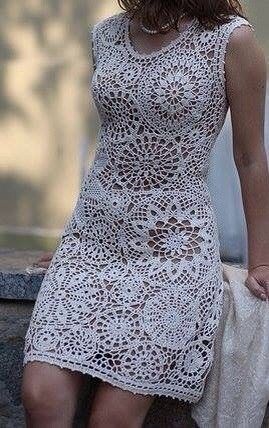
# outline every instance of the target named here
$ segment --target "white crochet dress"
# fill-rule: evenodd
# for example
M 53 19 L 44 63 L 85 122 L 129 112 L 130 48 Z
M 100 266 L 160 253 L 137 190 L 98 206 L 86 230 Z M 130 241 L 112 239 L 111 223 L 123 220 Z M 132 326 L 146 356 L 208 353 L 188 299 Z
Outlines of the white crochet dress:
M 215 335 L 223 306 L 223 281 L 216 218 L 206 180 L 211 150 L 223 125 L 228 107 L 225 90 L 224 62 L 226 46 L 234 27 L 251 24 L 243 18 L 234 15 L 229 22 L 207 31 L 196 19 L 174 40 L 160 49 L 150 53 L 140 53 L 134 47 L 130 38 L 130 20 L 126 12 L 120 12 L 97 23 L 90 32 L 93 50 L 94 68 L 91 84 L 91 90 L 101 121 L 95 158 L 84 179 L 75 208 L 65 227 L 51 264 L 44 277 L 26 336 L 24 362 L 38 360 L 92 375 L 135 393 L 170 396 L 190 402 L 197 402 L 203 393 L 204 383 L 213 361 Z

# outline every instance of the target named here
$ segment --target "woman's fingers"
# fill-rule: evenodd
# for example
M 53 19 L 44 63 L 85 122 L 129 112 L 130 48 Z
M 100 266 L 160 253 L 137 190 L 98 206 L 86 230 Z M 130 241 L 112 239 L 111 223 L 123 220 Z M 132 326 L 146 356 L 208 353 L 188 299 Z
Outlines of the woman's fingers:
M 48 253 L 44 253 L 37 261 L 33 263 L 33 266 L 45 268 L 48 268 L 52 259 L 53 255 L 53 252 L 46 252 Z
M 267 281 L 264 282 L 264 287 L 266 288 L 267 292 L 267 296 L 269 296 L 269 282 Z
M 39 261 L 36 262 L 32 265 L 35 267 L 47 268 L 46 269 L 49 267 L 50 263 L 50 261 L 43 262 Z
M 250 275 L 248 275 L 247 280 L 246 278 L 245 284 L 247 287 L 254 295 L 262 300 L 266 300 L 266 292 L 265 288 L 261 285 Z
M 47 261 L 52 259 L 53 253 L 54 252 L 48 252 L 46 253 L 45 253 L 37 260 L 42 261 Z

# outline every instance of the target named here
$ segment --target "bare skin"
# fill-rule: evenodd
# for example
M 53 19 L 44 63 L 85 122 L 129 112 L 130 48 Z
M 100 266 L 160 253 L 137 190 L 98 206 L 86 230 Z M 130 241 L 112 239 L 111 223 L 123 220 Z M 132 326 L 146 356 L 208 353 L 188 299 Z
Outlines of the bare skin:
M 24 369 L 22 387 L 22 401 L 24 406 L 27 428 L 72 428 L 72 422 L 75 412 L 78 395 L 83 381 L 83 375 L 77 372 L 73 372 L 69 370 L 60 368 L 54 365 L 35 361 L 27 363 Z
M 34 266 L 35 266 L 47 269 L 48 268 L 50 264 L 54 253 L 52 252 L 46 252 L 39 258 L 34 262 Z
M 264 127 L 266 84 L 267 77 L 265 56 L 256 39 L 255 35 L 249 27 L 244 26 L 234 30 L 228 44 L 226 56 L 226 87 L 231 113 L 233 133 L 233 147 L 234 159 L 240 179 L 242 196 L 248 232 L 248 277 L 245 284 L 254 295 L 263 300 L 269 297 L 269 180 L 268 165 L 264 142 Z
M 141 428 L 150 407 L 154 401 L 155 397 L 153 396 L 147 396 L 139 394 L 133 394 L 133 393 L 113 386 L 106 382 L 101 382 L 101 384 L 97 390 L 92 407 L 89 422 L 86 428 Z
M 27 428 L 72 428 L 73 420 L 75 414 L 78 396 L 84 379 L 84 375 L 78 372 L 74 372 L 67 369 L 62 369 L 55 365 L 34 361 L 26 364 L 23 375 L 22 392 L 22 399 L 25 411 L 25 416 Z M 144 420 L 149 409 L 154 400 L 154 396 L 147 396 L 133 393 L 113 386 L 106 382 L 100 382 L 94 398 L 87 428 L 141 428 Z
M 166 45 L 178 37 L 179 33 L 184 31 L 190 24 L 193 18 L 183 17 L 177 25 L 178 31 L 173 28 L 167 32 L 163 34 L 148 34 L 142 31 L 140 26 L 140 22 L 137 18 L 133 17 L 130 23 L 129 33 L 132 44 L 135 50 L 141 53 L 150 53 L 153 51 L 158 51 L 161 47 Z

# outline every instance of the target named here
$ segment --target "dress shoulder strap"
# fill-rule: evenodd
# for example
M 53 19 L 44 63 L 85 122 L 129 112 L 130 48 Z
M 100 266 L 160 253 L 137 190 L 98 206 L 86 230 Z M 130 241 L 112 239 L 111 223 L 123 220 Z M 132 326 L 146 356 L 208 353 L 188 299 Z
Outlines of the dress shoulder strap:
M 221 39 L 222 54 L 226 55 L 225 54 L 230 37 L 234 30 L 239 27 L 244 26 L 248 26 L 254 32 L 254 28 L 250 21 L 240 16 L 232 16 L 230 21 L 228 23 L 222 24 L 219 28 L 219 35 Z
M 93 63 L 94 69 L 95 69 L 102 46 L 108 46 L 109 49 L 112 45 L 118 39 L 121 33 L 121 18 L 124 12 L 119 12 L 107 17 L 102 19 L 93 25 L 90 31 L 90 40 L 91 52 Z

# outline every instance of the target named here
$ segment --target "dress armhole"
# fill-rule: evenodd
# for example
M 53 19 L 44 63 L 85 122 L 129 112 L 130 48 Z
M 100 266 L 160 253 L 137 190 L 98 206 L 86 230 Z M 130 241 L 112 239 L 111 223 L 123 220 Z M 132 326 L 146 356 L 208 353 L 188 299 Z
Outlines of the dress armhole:
M 224 28 L 225 29 L 220 31 L 220 40 L 219 59 L 219 63 L 220 71 L 219 69 L 220 77 L 221 81 L 225 89 L 226 83 L 226 77 L 225 68 L 227 48 L 230 38 L 234 30 L 242 26 L 248 26 L 252 31 L 256 31 L 255 30 L 252 24 L 245 18 L 238 16 L 237 17 L 227 24 L 223 26 Z

